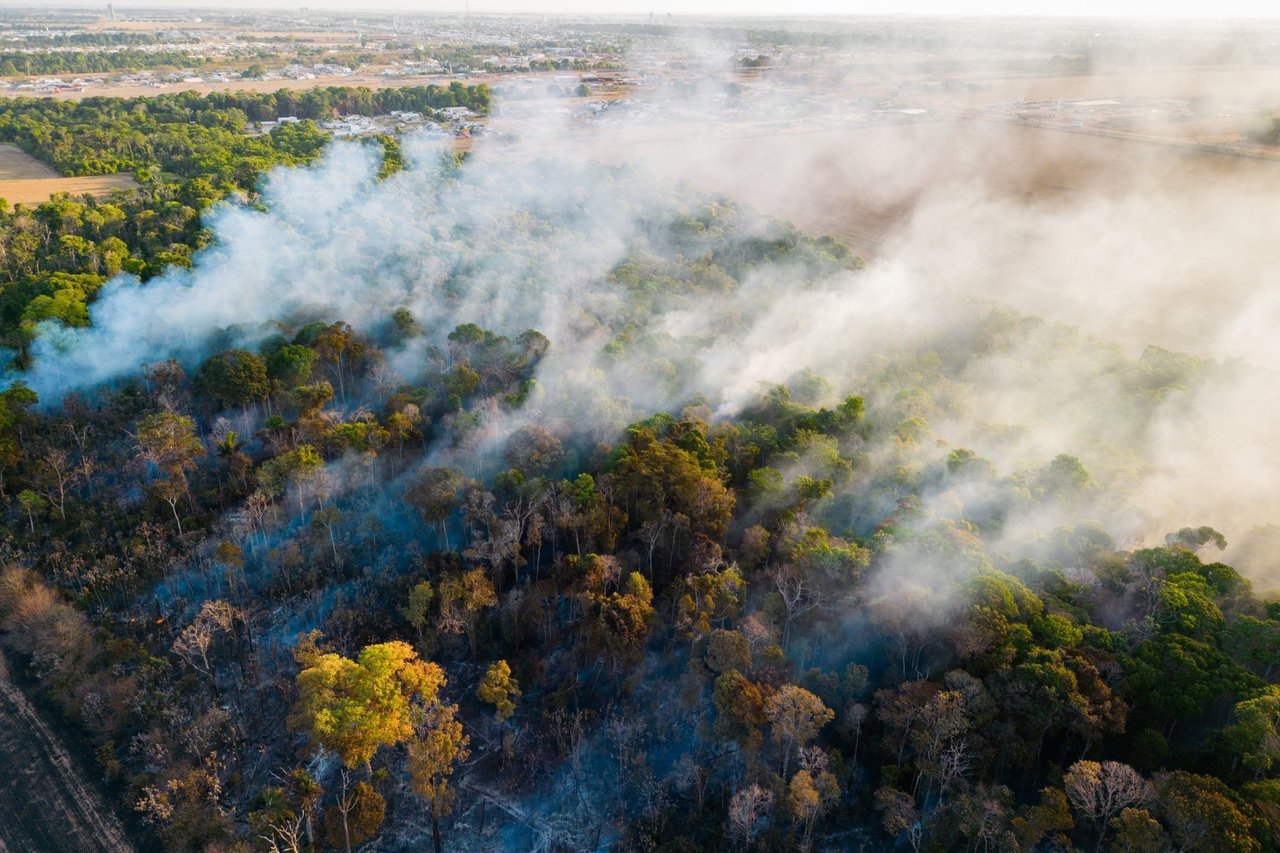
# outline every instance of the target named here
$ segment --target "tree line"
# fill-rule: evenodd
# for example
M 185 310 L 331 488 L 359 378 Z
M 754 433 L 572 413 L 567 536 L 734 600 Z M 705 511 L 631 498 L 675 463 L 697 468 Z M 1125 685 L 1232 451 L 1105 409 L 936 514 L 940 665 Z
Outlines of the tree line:
M 187 51 L 174 50 L 152 51 L 126 48 L 117 50 L 103 51 L 78 50 L 74 51 L 0 51 L 0 77 L 97 73 L 117 71 L 165 68 L 197 68 L 206 61 L 204 57 Z

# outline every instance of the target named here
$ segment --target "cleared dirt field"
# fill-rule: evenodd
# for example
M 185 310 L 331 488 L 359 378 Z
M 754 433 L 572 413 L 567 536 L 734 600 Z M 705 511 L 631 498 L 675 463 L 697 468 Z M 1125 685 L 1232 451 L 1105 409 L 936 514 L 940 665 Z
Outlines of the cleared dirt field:
M 157 86 L 119 85 L 87 85 L 79 91 L 60 91 L 47 96 L 63 100 L 79 100 L 89 97 L 143 97 L 189 91 L 205 94 L 216 91 L 274 92 L 282 89 L 302 90 L 325 86 L 366 86 L 372 88 L 395 88 L 430 84 L 446 85 L 458 78 L 442 75 L 416 75 L 391 78 L 365 73 L 348 75 L 321 75 L 311 79 L 244 80 L 233 79 L 226 82 L 176 83 Z M 500 75 L 475 75 L 462 81 L 468 85 L 485 82 L 491 85 L 502 81 Z
M 26 180 L 0 180 L 0 197 L 12 204 L 38 204 L 49 199 L 52 195 L 65 192 L 73 196 L 84 195 L 102 196 L 116 190 L 126 190 L 136 187 L 136 183 L 130 175 L 110 175 L 104 176 L 57 178 Z
M 108 84 L 83 86 L 79 91 L 61 91 L 37 96 L 68 100 L 79 100 L 90 97 L 143 97 L 189 91 L 205 94 L 216 91 L 274 92 L 282 89 L 301 90 L 330 86 L 385 88 L 397 88 L 435 84 L 444 87 L 457 80 L 467 85 L 486 83 L 492 87 L 512 84 L 516 79 L 511 74 L 477 73 L 462 77 L 439 74 L 419 74 L 390 77 L 383 76 L 378 68 L 348 75 L 319 75 L 312 79 L 230 80 L 224 82 L 170 83 L 159 86 Z M 562 72 L 542 71 L 519 75 L 519 79 L 551 80 Z M 618 98 L 617 92 L 595 93 L 596 98 Z
M 56 179 L 61 176 L 49 166 L 34 158 L 15 146 L 0 144 L 0 181 L 48 179 Z
M 155 20 L 114 20 L 103 18 L 83 28 L 90 32 L 107 30 L 138 32 L 165 32 L 175 30 L 227 30 L 227 25 L 220 21 L 175 20 L 171 19 Z M 237 35 L 257 39 L 280 39 L 318 43 L 350 43 L 359 41 L 360 34 L 352 31 L 331 31 L 309 30 L 286 31 L 270 30 L 237 30 Z
M 90 851 L 98 853 L 126 853 L 134 849 L 128 841 L 118 820 L 106 807 L 98 793 L 85 784 L 85 771 L 66 749 L 19 690 L 10 683 L 0 657 L 0 765 L 5 771 L 0 777 L 0 850 L 27 853 L 60 853 L 64 851 Z
M 123 85 L 87 85 L 79 91 L 61 91 L 48 96 L 63 100 L 80 100 L 85 98 L 102 96 L 127 98 L 152 96 L 190 91 L 205 94 L 216 91 L 274 92 L 282 89 L 301 90 L 325 86 L 367 86 L 375 88 L 423 85 L 433 82 L 446 84 L 453 79 L 436 76 L 406 77 L 390 79 L 375 75 L 324 75 L 311 79 L 244 80 L 234 79 L 226 82 L 212 83 L 175 83 L 158 86 Z
M 215 21 L 173 20 L 112 20 L 106 16 L 96 22 L 85 27 L 85 31 L 119 30 L 141 32 L 222 28 L 225 25 Z
M 60 177 L 56 171 L 12 145 L 0 145 L 0 197 L 12 204 L 39 204 L 54 194 L 64 192 L 74 195 L 105 195 L 115 190 L 135 188 L 136 184 L 130 175 L 117 175 L 82 177 Z

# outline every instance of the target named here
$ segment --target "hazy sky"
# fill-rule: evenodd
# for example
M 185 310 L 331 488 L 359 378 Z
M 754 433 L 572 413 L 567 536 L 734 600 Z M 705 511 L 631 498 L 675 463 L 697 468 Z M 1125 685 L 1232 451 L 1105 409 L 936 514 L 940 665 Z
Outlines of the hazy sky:
M 1224 18 L 1228 17 L 1280 17 L 1280 3 L 1255 0 L 1167 0 L 1161 3 L 1150 0 L 958 0 L 758 0 L 299 0 L 295 3 L 266 0 L 118 0 L 116 9 L 162 6 L 260 8 L 293 8 L 304 4 L 314 9 L 391 10 L 434 12 L 462 11 L 468 4 L 471 12 L 563 13 L 713 15 L 857 15 L 908 14 L 957 16 L 978 15 Z M 39 0 L 0 0 L 0 6 L 44 6 Z M 47 5 L 97 5 L 83 0 L 73 0 L 69 3 L 47 0 Z

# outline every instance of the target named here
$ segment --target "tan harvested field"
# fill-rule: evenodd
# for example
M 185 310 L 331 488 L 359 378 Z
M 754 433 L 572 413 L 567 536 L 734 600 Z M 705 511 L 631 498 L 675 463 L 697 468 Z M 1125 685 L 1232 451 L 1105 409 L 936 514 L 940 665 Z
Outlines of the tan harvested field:
M 64 192 L 73 195 L 106 195 L 113 191 L 133 188 L 137 186 L 132 176 L 123 174 L 85 177 L 62 177 L 50 167 L 12 145 L 0 145 L 0 197 L 12 204 L 39 204 L 55 194 Z
M 0 182 L 19 180 L 56 179 L 60 177 L 53 169 L 15 146 L 0 144 Z
M 325 86 L 366 86 L 372 88 L 390 88 L 434 84 L 445 85 L 458 78 L 445 75 L 419 75 L 389 78 L 376 74 L 322 75 L 313 79 L 233 80 L 216 83 L 174 83 L 161 86 L 115 85 L 88 85 L 77 91 L 60 91 L 47 96 L 64 100 L 79 100 L 90 97 L 141 97 L 188 91 L 204 94 L 216 91 L 274 92 L 282 89 L 302 90 Z M 461 81 L 467 84 L 487 83 L 493 85 L 501 81 L 502 75 L 477 74 Z
M 228 28 L 226 23 L 218 21 L 205 21 L 166 19 L 152 20 L 111 20 L 105 17 L 85 27 L 85 31 L 118 30 L 136 32 L 162 32 L 176 30 L 224 30 Z M 353 31 L 331 31 L 309 30 L 283 31 L 277 30 L 235 30 L 238 36 L 255 39 L 281 39 L 319 43 L 349 43 L 359 41 L 360 34 Z
M 88 31 L 117 30 L 144 32 L 166 31 L 179 29 L 183 30 L 196 29 L 220 29 L 226 26 L 215 21 L 169 20 L 112 20 L 105 16 L 92 24 L 87 25 L 84 29 Z
M 53 195 L 59 193 L 67 193 L 73 196 L 85 195 L 102 196 L 117 190 L 134 189 L 138 185 L 130 175 L 115 175 L 80 177 L 65 177 L 29 180 L 0 180 L 0 197 L 12 204 L 37 204 L 47 200 Z

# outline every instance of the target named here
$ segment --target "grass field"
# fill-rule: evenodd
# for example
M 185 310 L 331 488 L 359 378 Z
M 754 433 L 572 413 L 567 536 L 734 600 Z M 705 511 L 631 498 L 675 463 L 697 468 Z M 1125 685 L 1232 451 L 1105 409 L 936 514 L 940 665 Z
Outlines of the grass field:
M 54 194 L 64 192 L 73 195 L 105 195 L 116 190 L 133 188 L 137 185 L 131 176 L 123 174 L 85 177 L 62 177 L 54 170 L 14 146 L 0 144 L 0 197 L 12 204 L 37 204 L 46 200 Z

